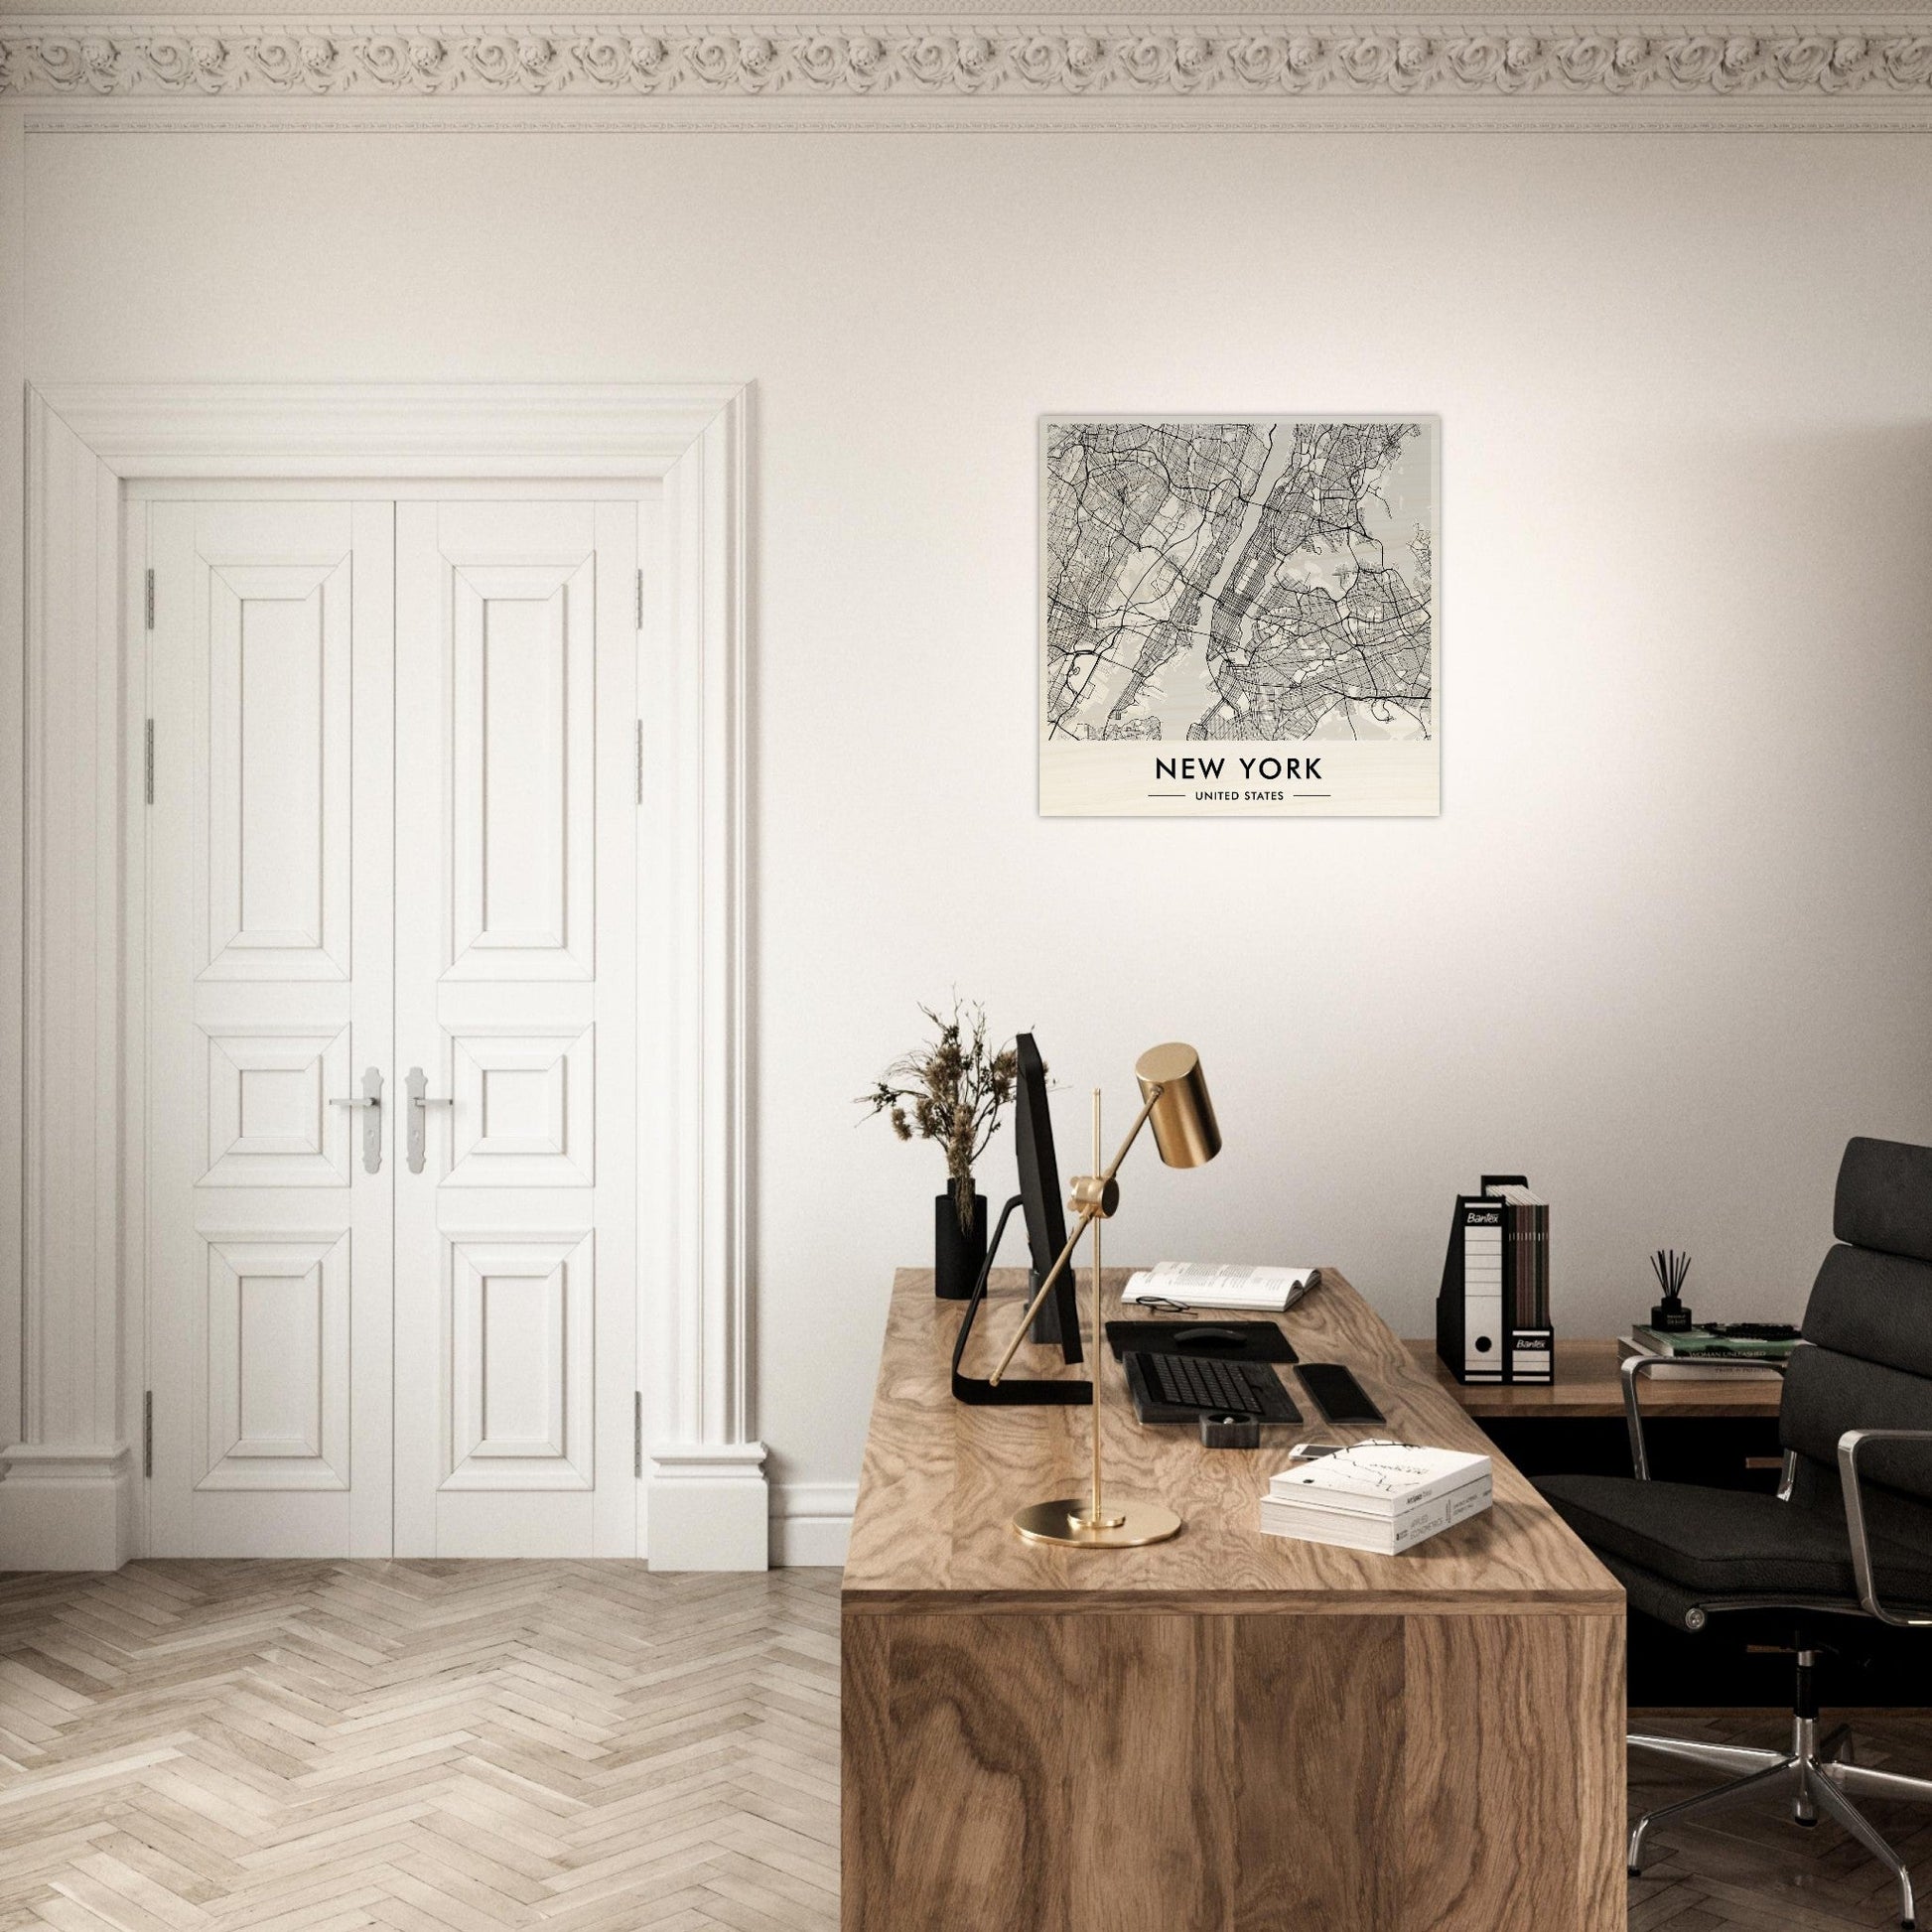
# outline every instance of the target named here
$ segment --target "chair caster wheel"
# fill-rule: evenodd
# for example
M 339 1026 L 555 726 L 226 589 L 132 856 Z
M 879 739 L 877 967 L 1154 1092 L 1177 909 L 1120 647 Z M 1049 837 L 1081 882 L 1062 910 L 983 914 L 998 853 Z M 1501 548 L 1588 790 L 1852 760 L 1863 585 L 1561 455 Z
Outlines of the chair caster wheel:
M 1815 1817 L 1810 1818 L 1794 1818 L 1793 1822 L 1803 1828 L 1812 1829 L 1816 1827 L 1820 1821 Z
M 1639 1867 L 1635 1865 L 1627 1865 L 1626 1868 L 1627 1875 L 1632 1878 L 1636 1878 L 1642 1876 Z

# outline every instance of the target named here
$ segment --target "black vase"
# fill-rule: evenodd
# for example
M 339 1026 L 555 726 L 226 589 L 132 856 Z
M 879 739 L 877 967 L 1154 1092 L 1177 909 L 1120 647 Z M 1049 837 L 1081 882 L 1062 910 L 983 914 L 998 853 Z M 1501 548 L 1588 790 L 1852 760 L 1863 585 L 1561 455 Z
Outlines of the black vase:
M 968 1300 L 986 1257 L 988 1234 L 988 1204 L 986 1198 L 973 1191 L 970 1233 L 962 1230 L 953 1190 L 949 1187 L 935 1198 L 935 1294 L 938 1299 Z

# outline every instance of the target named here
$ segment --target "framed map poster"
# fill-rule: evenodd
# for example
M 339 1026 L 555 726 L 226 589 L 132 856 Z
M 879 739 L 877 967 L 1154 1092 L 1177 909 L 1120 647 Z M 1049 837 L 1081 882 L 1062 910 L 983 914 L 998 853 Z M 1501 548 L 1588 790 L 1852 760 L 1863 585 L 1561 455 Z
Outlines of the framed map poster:
M 1046 418 L 1041 423 L 1040 810 L 1043 815 L 1236 816 L 1434 815 L 1440 811 L 1438 580 L 1440 418 L 1349 416 Z

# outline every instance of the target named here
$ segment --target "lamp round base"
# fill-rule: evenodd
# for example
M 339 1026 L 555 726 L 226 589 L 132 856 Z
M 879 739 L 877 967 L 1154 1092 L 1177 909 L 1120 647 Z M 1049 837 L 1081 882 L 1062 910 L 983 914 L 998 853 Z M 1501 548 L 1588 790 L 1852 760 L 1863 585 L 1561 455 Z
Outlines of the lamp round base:
M 1173 1538 L 1182 1527 L 1181 1519 L 1163 1504 L 1108 1498 L 1107 1512 L 1120 1518 L 1117 1523 L 1089 1524 L 1084 1518 L 1092 1500 L 1088 1497 L 1070 1497 L 1032 1504 L 1016 1514 L 1011 1523 L 1018 1534 L 1028 1542 L 1099 1549 L 1144 1547 Z

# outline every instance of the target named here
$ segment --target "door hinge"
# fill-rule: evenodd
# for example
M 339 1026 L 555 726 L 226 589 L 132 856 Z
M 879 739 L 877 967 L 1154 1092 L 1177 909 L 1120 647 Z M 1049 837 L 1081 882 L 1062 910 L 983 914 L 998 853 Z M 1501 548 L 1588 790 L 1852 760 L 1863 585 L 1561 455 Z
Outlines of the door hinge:
M 145 721 L 144 746 L 144 780 L 145 802 L 151 806 L 155 801 L 155 723 L 151 718 Z
M 635 722 L 635 802 L 640 805 L 644 802 L 644 727 L 642 719 Z
M 633 1475 L 640 1480 L 643 1474 L 643 1429 L 641 1392 L 633 1392 Z
M 151 632 L 155 626 L 156 595 L 156 571 L 152 568 L 148 568 L 145 573 L 145 628 Z
M 635 574 L 635 628 L 640 632 L 644 626 L 644 572 L 640 567 Z
M 154 1466 L 154 1393 L 150 1390 L 144 1393 L 143 1438 L 143 1475 L 152 1478 Z

